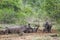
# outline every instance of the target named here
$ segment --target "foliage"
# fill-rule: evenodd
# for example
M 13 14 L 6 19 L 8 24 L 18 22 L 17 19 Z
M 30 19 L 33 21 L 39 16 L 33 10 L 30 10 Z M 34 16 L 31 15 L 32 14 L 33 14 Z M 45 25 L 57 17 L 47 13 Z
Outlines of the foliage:
M 60 13 L 60 0 L 56 1 L 58 0 L 45 0 L 45 5 L 43 6 L 43 10 L 45 10 L 47 12 L 48 16 L 55 20 L 56 22 L 60 23 L 60 15 L 59 17 Z
M 41 20 L 45 20 L 46 18 L 47 17 L 48 17 L 55 20 L 55 21 L 60 23 L 60 19 L 59 21 L 60 17 L 59 14 L 60 16 L 60 0 L 56 1 L 58 0 L 0 0 L 0 23 L 11 23 L 24 24 L 29 23 L 28 19 L 29 21 L 29 19 L 35 21 L 36 19 Z

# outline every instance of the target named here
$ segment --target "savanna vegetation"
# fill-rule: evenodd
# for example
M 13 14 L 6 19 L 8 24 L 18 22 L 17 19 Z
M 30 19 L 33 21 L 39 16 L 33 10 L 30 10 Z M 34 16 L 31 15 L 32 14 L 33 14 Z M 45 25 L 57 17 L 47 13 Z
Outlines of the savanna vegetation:
M 51 20 L 57 23 L 56 24 L 55 26 L 58 28 L 60 27 L 58 26 L 60 23 L 60 0 L 0 0 L 0 23 L 3 24 L 18 24 L 22 25 L 23 24 L 32 23 L 32 24 L 36 21 L 40 23 L 40 21 L 45 21 L 48 16 L 49 20 Z
M 27 25 L 25 24 L 32 24 L 29 26 L 33 27 L 38 26 L 38 28 L 34 28 L 35 29 L 32 28 L 34 33 L 30 32 L 33 34 L 29 34 L 27 33 L 22 35 L 24 36 L 19 36 L 19 34 L 14 34 L 4 35 L 0 35 L 0 39 L 1 38 L 0 40 L 17 40 L 17 39 L 20 40 L 20 39 L 25 40 L 60 40 L 59 36 L 60 38 L 60 0 L 0 0 L 0 29 L 3 29 L 2 31 L 0 30 L 0 33 L 3 34 L 11 32 L 14 33 L 15 32 L 20 33 L 20 29 L 21 28 L 13 29 L 9 29 L 8 26 L 11 27 L 15 27 L 17 25 L 20 27 L 20 25 L 22 25 L 24 26 L 22 27 L 26 27 L 23 25 Z M 36 29 L 40 28 L 38 29 L 43 29 L 41 27 L 45 26 L 44 25 L 44 21 L 45 23 L 47 19 L 49 22 L 52 22 L 52 31 L 53 29 L 52 33 L 48 34 L 50 33 L 45 33 L 45 34 L 40 30 L 36 31 Z M 4 32 L 5 27 L 7 30 L 8 31 L 5 30 Z M 25 31 L 27 30 L 21 29 Z M 30 30 L 28 29 L 28 31 L 32 31 Z M 55 31 L 56 33 L 57 34 L 54 33 Z M 56 38 L 54 38 L 55 35 Z M 14 26 L 11 26 L 12 25 Z M 35 31 L 37 32 L 34 32 Z

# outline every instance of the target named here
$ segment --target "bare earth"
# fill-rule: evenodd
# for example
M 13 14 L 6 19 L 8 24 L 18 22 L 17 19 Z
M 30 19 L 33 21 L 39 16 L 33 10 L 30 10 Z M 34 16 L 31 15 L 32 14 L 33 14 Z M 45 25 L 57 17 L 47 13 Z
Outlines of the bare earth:
M 24 35 L 22 36 L 17 35 L 19 34 L 12 34 L 4 35 L 0 35 L 0 40 L 60 40 L 60 37 L 52 37 L 49 35 L 54 34 L 58 34 L 54 31 L 51 32 L 53 33 L 42 33 L 42 31 L 38 31 L 37 33 L 24 33 Z

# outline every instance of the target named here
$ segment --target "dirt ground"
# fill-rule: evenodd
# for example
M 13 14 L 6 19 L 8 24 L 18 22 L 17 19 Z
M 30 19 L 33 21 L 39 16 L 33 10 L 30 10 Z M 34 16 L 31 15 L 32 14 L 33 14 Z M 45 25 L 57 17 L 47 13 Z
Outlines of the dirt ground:
M 44 33 L 40 30 L 36 33 L 24 33 L 23 36 L 19 36 L 19 34 L 12 34 L 4 35 L 0 35 L 0 40 L 60 40 L 60 37 L 51 37 L 50 35 L 56 34 L 58 33 L 54 30 L 52 30 L 52 33 Z

